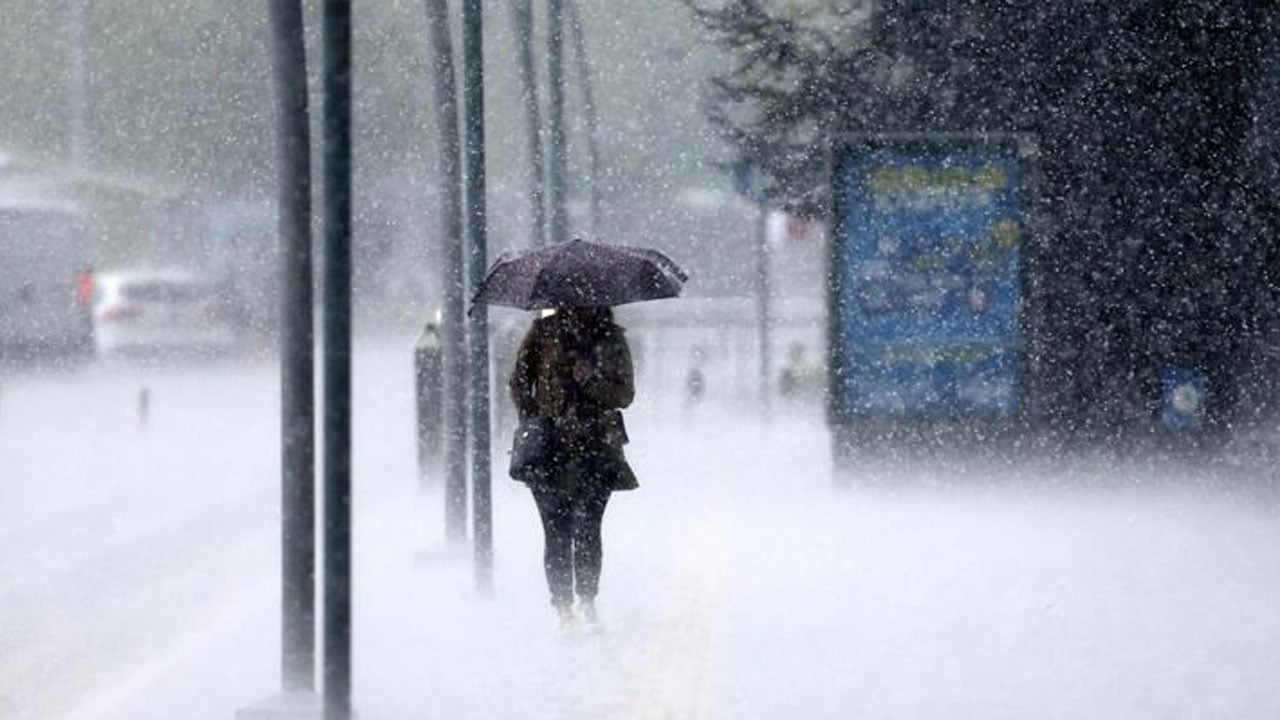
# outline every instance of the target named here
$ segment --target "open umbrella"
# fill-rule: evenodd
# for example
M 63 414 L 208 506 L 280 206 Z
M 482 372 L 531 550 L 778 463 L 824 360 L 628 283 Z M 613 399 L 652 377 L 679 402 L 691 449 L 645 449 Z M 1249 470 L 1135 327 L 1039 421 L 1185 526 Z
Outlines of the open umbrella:
M 673 260 L 657 250 L 575 240 L 537 249 L 504 253 L 493 263 L 473 297 L 472 302 L 514 307 L 528 310 L 563 307 L 611 306 L 677 296 L 688 276 Z

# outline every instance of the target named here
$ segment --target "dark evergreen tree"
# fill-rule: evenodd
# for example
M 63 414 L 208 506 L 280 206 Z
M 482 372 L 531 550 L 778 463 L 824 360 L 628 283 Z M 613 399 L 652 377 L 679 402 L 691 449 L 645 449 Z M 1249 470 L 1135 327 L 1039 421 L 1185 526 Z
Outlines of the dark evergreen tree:
M 1172 363 L 1202 368 L 1210 377 L 1215 422 L 1224 426 L 1234 418 L 1240 382 L 1253 381 L 1276 321 L 1276 182 L 1276 135 L 1261 109 L 1276 110 L 1275 87 L 1263 70 L 1277 65 L 1276 11 L 1272 5 L 1238 0 L 1035 3 L 1027 0 L 883 0 L 861 22 L 805 24 L 772 11 L 763 0 L 727 0 L 713 5 L 687 0 L 710 35 L 738 61 L 710 83 L 709 115 L 731 144 L 736 160 L 751 160 L 765 169 L 776 197 L 796 211 L 822 213 L 826 177 L 823 159 L 830 138 L 846 132 L 1024 132 L 1036 137 L 1040 150 L 1037 256 L 1041 293 L 1033 298 L 1050 357 L 1042 358 L 1055 396 L 1046 400 L 1066 424 L 1095 419 L 1105 428 L 1152 416 L 1157 406 L 1159 367 Z

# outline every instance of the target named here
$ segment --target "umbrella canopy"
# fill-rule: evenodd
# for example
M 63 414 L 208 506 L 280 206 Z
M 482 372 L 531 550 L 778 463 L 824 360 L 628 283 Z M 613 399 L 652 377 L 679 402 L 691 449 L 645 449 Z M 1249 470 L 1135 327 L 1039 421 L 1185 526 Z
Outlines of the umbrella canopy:
M 530 310 L 563 307 L 611 306 L 677 296 L 688 276 L 673 260 L 657 250 L 575 240 L 537 249 L 504 253 L 493 263 L 472 299 L 473 303 L 500 305 Z

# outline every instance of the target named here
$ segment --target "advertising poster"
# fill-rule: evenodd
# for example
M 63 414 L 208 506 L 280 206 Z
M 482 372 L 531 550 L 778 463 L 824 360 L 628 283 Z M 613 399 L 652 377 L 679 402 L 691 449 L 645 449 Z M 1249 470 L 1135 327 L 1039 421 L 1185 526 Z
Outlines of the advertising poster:
M 1208 382 L 1205 373 L 1196 369 L 1173 366 L 1166 366 L 1161 373 L 1161 393 L 1162 397 L 1161 420 L 1164 428 L 1170 430 L 1197 430 L 1203 427 L 1205 423 Z
M 1011 413 L 1019 409 L 1020 333 L 1020 246 L 1024 229 L 1020 159 L 1016 149 L 975 145 L 970 148 L 906 150 L 890 146 L 849 148 L 836 161 L 837 224 L 838 296 L 834 298 L 841 364 L 833 388 L 843 391 L 842 408 L 849 414 L 993 415 Z

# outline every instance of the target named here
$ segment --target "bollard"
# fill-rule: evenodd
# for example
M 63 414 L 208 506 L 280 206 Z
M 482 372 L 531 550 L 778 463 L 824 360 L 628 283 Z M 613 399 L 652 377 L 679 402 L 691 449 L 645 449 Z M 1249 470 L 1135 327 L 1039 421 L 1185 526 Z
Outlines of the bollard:
M 442 341 L 438 321 L 427 321 L 414 346 L 414 373 L 415 377 L 417 454 L 419 483 L 424 488 L 434 483 L 442 464 L 443 450 L 443 380 Z
M 149 418 L 151 397 L 149 388 L 144 386 L 139 390 L 137 398 L 137 416 L 139 429 L 145 429 L 148 423 Z
M 687 413 L 701 404 L 706 394 L 706 376 L 704 370 L 707 353 L 704 345 L 698 344 L 691 349 L 689 366 L 685 378 L 684 410 Z

